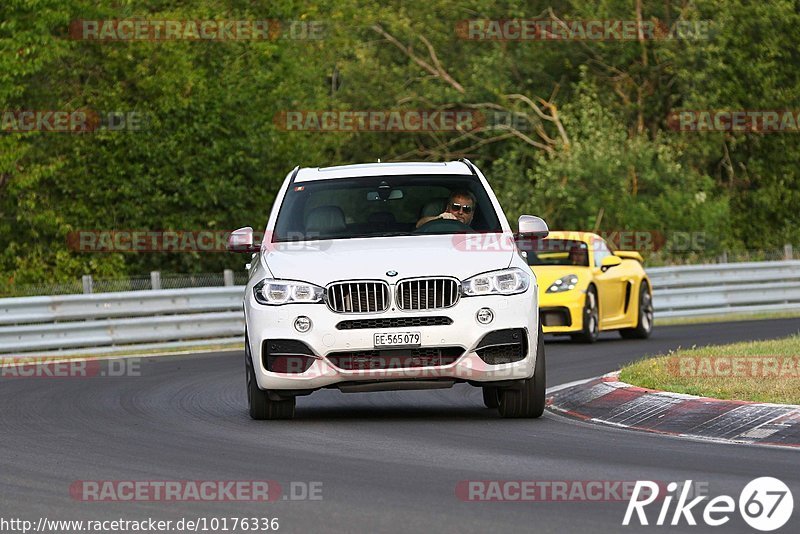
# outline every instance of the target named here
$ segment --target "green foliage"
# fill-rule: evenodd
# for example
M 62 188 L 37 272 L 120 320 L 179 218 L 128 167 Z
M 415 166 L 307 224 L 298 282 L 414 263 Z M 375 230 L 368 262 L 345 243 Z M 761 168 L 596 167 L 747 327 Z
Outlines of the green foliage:
M 569 229 L 618 231 L 629 230 L 658 232 L 668 238 L 677 232 L 691 232 L 712 235 L 715 240 L 704 244 L 715 246 L 727 239 L 724 229 L 728 213 L 726 200 L 716 196 L 713 180 L 681 164 L 679 153 L 662 133 L 651 139 L 645 135 L 629 136 L 625 124 L 599 103 L 595 88 L 587 83 L 580 83 L 574 101 L 562 109 L 564 125 L 572 135 L 569 147 L 562 146 L 553 156 L 540 153 L 533 169 L 514 168 L 504 159 L 491 171 L 506 177 L 502 185 L 501 201 L 512 216 L 527 212 L 541 214 L 554 229 Z
M 399 1 L 326 1 L 309 8 L 299 2 L 171 1 L 6 0 L 0 4 L 0 110 L 57 110 L 136 111 L 149 119 L 144 131 L 85 133 L 0 133 L 0 284 L 77 279 L 83 273 L 106 277 L 142 274 L 151 270 L 198 272 L 241 267 L 243 258 L 222 253 L 140 254 L 80 253 L 67 248 L 67 234 L 80 230 L 229 230 L 246 225 L 262 227 L 281 179 L 294 167 L 396 159 L 436 159 L 468 155 L 486 171 L 510 218 L 526 212 L 540 214 L 557 228 L 705 233 L 706 256 L 728 247 L 771 248 L 800 240 L 800 186 L 796 157 L 800 136 L 792 134 L 690 134 L 667 131 L 666 115 L 676 109 L 779 109 L 797 106 L 800 17 L 791 1 L 756 3 L 734 0 L 721 9 L 717 2 L 643 2 L 644 20 L 713 19 L 712 39 L 645 42 L 496 42 L 460 40 L 454 29 L 464 19 L 537 18 L 553 13 L 563 19 L 635 18 L 634 2 L 625 0 L 528 2 L 471 0 L 459 6 L 439 0 L 411 6 Z M 285 110 L 370 110 L 455 108 L 477 105 L 497 106 L 535 116 L 532 124 L 553 141 L 546 152 L 516 135 L 473 146 L 469 137 L 452 144 L 457 133 L 283 132 L 272 119 Z M 76 19 L 265 19 L 325 21 L 325 39 L 209 42 L 94 42 L 69 39 L 69 24 Z M 443 68 L 464 90 L 433 75 L 375 31 L 376 23 L 429 64 L 429 42 Z M 565 142 L 552 122 L 539 120 L 516 94 L 551 100 L 565 129 Z
M 784 0 L 753 3 L 741 0 L 726 2 L 723 10 L 715 0 L 696 2 L 697 18 L 714 20 L 712 38 L 684 50 L 674 58 L 676 75 L 680 81 L 680 107 L 686 109 L 792 110 L 797 114 L 800 89 L 800 73 L 796 67 L 800 62 L 800 13 L 795 2 Z M 686 162 L 714 177 L 730 200 L 732 232 L 749 248 L 773 248 L 800 241 L 800 171 L 797 164 L 797 155 L 800 150 L 800 137 L 796 133 L 724 134 L 687 134 Z

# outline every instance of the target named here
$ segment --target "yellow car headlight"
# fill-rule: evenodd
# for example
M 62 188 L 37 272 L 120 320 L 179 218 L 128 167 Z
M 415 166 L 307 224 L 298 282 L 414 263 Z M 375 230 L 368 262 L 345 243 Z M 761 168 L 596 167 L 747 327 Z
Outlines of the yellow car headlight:
M 551 284 L 546 291 L 546 293 L 558 293 L 567 291 L 571 290 L 575 288 L 578 282 L 578 277 L 573 274 L 569 274 L 558 279 Z

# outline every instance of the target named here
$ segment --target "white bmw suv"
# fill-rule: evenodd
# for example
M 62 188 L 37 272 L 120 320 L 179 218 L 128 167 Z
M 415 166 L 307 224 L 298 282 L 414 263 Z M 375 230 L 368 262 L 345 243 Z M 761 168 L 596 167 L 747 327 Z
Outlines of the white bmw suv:
M 296 397 L 324 388 L 338 388 L 342 393 L 451 387 L 458 382 L 483 388 L 484 403 L 506 417 L 538 417 L 543 413 L 545 401 L 545 357 L 538 311 L 536 279 L 515 243 L 515 238 L 539 239 L 548 235 L 547 225 L 538 217 L 522 216 L 515 235 L 485 177 L 470 161 L 439 163 L 381 163 L 322 168 L 295 168 L 286 178 L 275 199 L 263 238 L 255 240 L 250 226 L 231 233 L 229 250 L 253 254 L 244 298 L 246 383 L 249 412 L 253 419 L 284 419 L 294 417 Z

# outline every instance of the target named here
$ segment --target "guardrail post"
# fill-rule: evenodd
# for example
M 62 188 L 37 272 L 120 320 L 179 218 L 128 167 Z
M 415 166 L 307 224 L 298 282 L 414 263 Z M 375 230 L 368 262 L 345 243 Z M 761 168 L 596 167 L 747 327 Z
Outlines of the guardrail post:
M 723 251 L 721 256 L 720 257 L 720 263 L 728 263 L 728 256 L 727 251 Z
M 224 286 L 233 286 L 234 284 L 234 275 L 232 270 L 230 269 L 225 269 L 223 272 Z
M 161 282 L 160 271 L 150 271 L 151 290 L 161 290 Z
M 93 280 L 91 275 L 83 275 L 82 278 L 83 294 L 89 294 L 93 293 Z
M 792 260 L 793 258 L 793 249 L 792 244 L 789 243 L 784 245 L 784 259 L 787 260 Z

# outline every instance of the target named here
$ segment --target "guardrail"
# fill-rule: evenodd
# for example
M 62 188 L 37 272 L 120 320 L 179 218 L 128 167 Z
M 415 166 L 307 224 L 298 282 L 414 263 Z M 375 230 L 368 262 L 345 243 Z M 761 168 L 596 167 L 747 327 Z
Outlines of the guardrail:
M 75 295 L 29 297 L 0 299 L 0 355 L 41 353 L 46 351 L 91 352 L 104 348 L 146 344 L 150 347 L 198 344 L 198 340 L 206 340 L 210 343 L 241 342 L 244 329 L 242 306 L 243 286 L 137 291 Z M 781 261 L 651 268 L 647 270 L 654 287 L 654 303 L 657 318 L 687 317 L 718 314 L 800 310 L 800 261 Z
M 45 296 L 0 299 L 0 355 L 50 351 L 58 349 L 74 349 L 63 352 L 83 352 L 78 349 L 146 344 L 153 348 L 166 344 L 174 346 L 176 341 L 207 339 L 211 343 L 242 342 L 244 327 L 242 308 L 243 286 L 136 291 L 79 295 Z
M 656 318 L 670 318 L 737 313 L 751 313 L 796 310 L 800 310 L 800 261 L 776 261 L 651 268 L 646 271 L 652 280 Z

